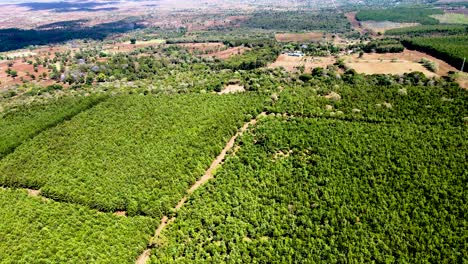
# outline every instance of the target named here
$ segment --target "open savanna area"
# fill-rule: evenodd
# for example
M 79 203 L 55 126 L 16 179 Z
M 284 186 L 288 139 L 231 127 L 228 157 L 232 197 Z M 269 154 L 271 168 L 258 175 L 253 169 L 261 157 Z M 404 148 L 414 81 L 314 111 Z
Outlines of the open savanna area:
M 328 65 L 332 65 L 336 62 L 336 58 L 332 56 L 324 57 L 318 57 L 306 56 L 300 57 L 290 56 L 286 54 L 282 54 L 278 56 L 275 62 L 274 62 L 267 66 L 270 68 L 277 68 L 281 67 L 290 72 L 295 72 L 299 70 L 299 68 L 304 67 L 305 72 L 311 72 L 312 69 L 318 67 L 326 68 Z

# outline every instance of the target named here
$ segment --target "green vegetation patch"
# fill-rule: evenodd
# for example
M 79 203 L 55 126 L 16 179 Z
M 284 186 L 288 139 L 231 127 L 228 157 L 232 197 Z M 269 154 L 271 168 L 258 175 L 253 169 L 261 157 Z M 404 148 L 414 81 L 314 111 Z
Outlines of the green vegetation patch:
M 192 94 L 188 95 L 156 96 L 131 95 L 114 97 L 88 111 L 82 113 L 70 121 L 49 130 L 20 147 L 0 163 L 0 181 L 2 185 L 40 188 L 45 196 L 58 200 L 82 204 L 105 211 L 127 210 L 130 215 L 141 214 L 159 217 L 168 212 L 184 194 L 188 187 L 201 177 L 212 161 L 220 152 L 228 140 L 244 122 L 259 113 L 262 108 L 264 97 L 253 94 L 233 95 Z
M 448 13 L 446 13 L 442 15 L 433 15 L 431 16 L 440 21 L 440 23 L 455 24 L 468 24 L 468 16 L 464 14 Z
M 254 132 L 244 135 L 240 142 L 241 149 L 228 159 L 218 172 L 215 180 L 198 190 L 178 214 L 176 220 L 163 233 L 151 263 L 198 263 L 202 262 L 269 263 L 338 263 L 342 262 L 361 263 L 414 262 L 459 263 L 466 261 L 467 196 L 464 187 L 468 176 L 466 158 L 468 153 L 467 132 L 464 128 L 445 129 L 439 126 L 379 124 L 334 120 L 269 117 L 259 123 Z
M 318 30 L 330 32 L 339 32 L 343 33 L 348 32 L 351 28 L 349 23 L 344 15 L 334 12 L 327 12 L 325 11 L 318 13 L 290 11 L 288 12 L 265 12 L 255 13 L 249 20 L 245 21 L 244 26 L 252 28 L 256 28 L 272 30 L 301 31 L 309 31 Z
M 440 22 L 436 19 L 429 16 L 433 15 L 445 13 L 441 10 L 437 9 L 423 8 L 425 7 L 416 8 L 399 7 L 397 8 L 392 8 L 369 10 L 363 10 L 359 11 L 356 15 L 356 19 L 360 21 L 388 21 L 406 23 L 418 23 L 426 25 L 437 24 Z
M 437 35 L 457 35 L 468 34 L 468 26 L 464 25 L 423 25 L 419 26 L 410 27 L 387 30 L 384 35 L 404 35 L 415 36 L 432 35 L 430 36 Z
M 409 38 L 402 41 L 405 46 L 411 49 L 414 49 L 426 52 L 436 57 L 445 61 L 458 69 L 462 68 L 464 58 L 468 58 L 468 35 L 462 35 L 458 36 L 432 37 L 425 37 Z M 468 67 L 465 67 L 464 71 L 468 71 Z
M 76 205 L 43 200 L 39 198 L 28 197 L 26 191 L 0 189 L 0 258 L 3 263 L 133 263 L 137 257 L 145 248 L 158 222 L 145 217 L 137 217 L 127 218 L 101 213 Z
M 410 122 L 418 124 L 432 124 L 462 126 L 464 122 L 463 118 L 468 116 L 468 92 L 455 86 L 444 86 L 440 84 L 434 84 L 432 80 L 426 80 L 422 74 L 413 73 L 407 75 L 402 79 L 391 79 L 383 75 L 371 76 L 354 84 L 326 84 L 315 85 L 311 83 L 303 87 L 288 88 L 281 94 L 277 103 L 268 109 L 273 113 L 287 113 L 298 116 L 335 118 L 351 120 L 361 120 L 371 122 Z M 398 85 L 397 82 L 413 82 L 413 85 Z M 434 86 L 418 86 L 414 84 L 424 82 Z M 357 78 L 346 74 L 343 78 Z
M 92 96 L 94 97 L 70 97 L 50 100 L 45 103 L 37 103 L 30 105 L 24 105 L 11 108 L 0 114 L 0 158 L 12 152 L 17 147 L 25 141 L 35 136 L 46 129 L 54 126 L 93 106 L 103 100 L 105 97 Z

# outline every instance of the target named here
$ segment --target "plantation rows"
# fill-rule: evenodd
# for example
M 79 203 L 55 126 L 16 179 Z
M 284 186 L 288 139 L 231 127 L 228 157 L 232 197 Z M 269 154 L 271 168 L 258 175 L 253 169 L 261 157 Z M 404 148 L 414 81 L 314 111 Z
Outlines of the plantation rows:
M 464 58 L 468 58 L 468 37 L 465 33 L 465 35 L 454 36 L 440 37 L 421 37 L 406 39 L 402 40 L 403 45 L 410 49 L 416 49 L 421 51 L 426 52 L 436 57 L 445 61 L 453 66 L 459 70 L 462 66 Z M 467 67 L 465 67 L 464 71 L 468 71 Z
M 334 12 L 324 12 L 324 11 L 315 13 L 300 11 L 276 12 L 271 11 L 269 12 L 262 12 L 254 13 L 250 19 L 246 20 L 243 24 L 243 26 L 256 29 L 275 30 L 298 31 L 307 31 L 316 30 L 330 32 L 337 32 L 344 33 L 350 31 L 350 25 L 343 14 L 338 14 Z
M 104 211 L 126 210 L 129 215 L 143 214 L 158 218 L 169 211 L 185 193 L 186 189 L 200 177 L 228 140 L 243 123 L 259 113 L 264 102 L 264 97 L 249 93 L 242 95 L 227 95 L 223 96 L 198 94 L 167 96 L 155 96 L 125 95 L 113 97 L 91 109 L 78 115 L 73 119 L 48 130 L 17 148 L 15 152 L 0 160 L 0 184 L 11 187 L 22 187 L 41 189 L 43 195 L 56 200 L 81 204 Z
M 447 35 L 459 35 L 468 34 L 468 26 L 464 25 L 420 25 L 422 26 L 408 27 L 402 28 L 392 29 L 385 31 L 385 35 L 398 36 L 398 35 L 419 36 Z
M 441 14 L 445 13 L 439 9 L 421 8 L 417 8 L 399 7 L 397 8 L 390 8 L 370 10 L 363 10 L 359 11 L 356 15 L 356 19 L 360 21 L 385 21 L 400 22 L 419 23 L 425 25 L 439 24 L 439 21 L 437 19 L 430 17 L 430 15 Z
M 18 146 L 25 141 L 31 138 L 50 127 L 52 127 L 72 117 L 82 111 L 93 106 L 103 100 L 105 97 L 71 97 L 49 101 L 48 103 L 38 103 L 30 105 L 14 107 L 3 112 L 0 116 L 0 158 L 1 158 L 13 151 Z
M 153 251 L 152 263 L 370 263 L 461 263 L 467 260 L 467 197 L 464 188 L 468 175 L 466 157 L 468 153 L 467 130 L 461 127 L 449 128 L 434 126 L 407 124 L 377 124 L 336 120 L 266 117 L 252 132 L 243 136 L 239 143 L 241 149 L 229 158 L 218 172 L 215 179 L 197 191 L 177 215 L 176 220 L 163 233 Z
M 159 223 L 158 221 L 144 217 L 134 217 L 130 218 L 120 217 L 109 214 L 98 213 L 85 207 L 64 203 L 46 202 L 38 198 L 29 197 L 25 191 L 0 189 L 0 262 L 5 263 L 133 263 L 139 254 L 145 249 L 150 237 Z
M 160 236 L 152 253 L 151 263 L 198 263 L 202 262 L 225 263 L 343 263 L 394 262 L 411 263 L 460 263 L 466 260 L 467 197 L 464 190 L 464 183 L 468 177 L 466 158 L 468 152 L 466 122 L 468 92 L 446 83 L 436 83 L 417 73 L 409 74 L 402 78 L 377 75 L 364 77 L 347 73 L 340 82 L 323 76 L 321 81 L 310 79 L 300 86 L 285 88 L 276 103 L 267 109 L 273 114 L 263 119 L 237 142 L 241 149 L 231 154 L 211 182 L 200 188 L 177 213 L 175 221 Z M 294 117 L 290 115 L 304 116 L 309 118 Z
M 434 124 L 460 126 L 465 122 L 464 118 L 468 116 L 468 92 L 450 84 L 435 83 L 431 80 L 425 79 L 422 74 L 408 74 L 403 81 L 398 77 L 391 78 L 384 76 L 354 76 L 353 82 L 344 83 L 336 81 L 328 83 L 322 82 L 318 83 L 313 80 L 307 83 L 303 87 L 289 88 L 283 91 L 277 103 L 268 108 L 271 113 L 286 113 L 299 116 L 336 118 L 350 120 L 359 120 L 373 122 L 410 122 L 416 124 Z M 329 98 L 334 93 L 338 94 L 339 98 Z M 411 83 L 406 85 L 398 82 Z

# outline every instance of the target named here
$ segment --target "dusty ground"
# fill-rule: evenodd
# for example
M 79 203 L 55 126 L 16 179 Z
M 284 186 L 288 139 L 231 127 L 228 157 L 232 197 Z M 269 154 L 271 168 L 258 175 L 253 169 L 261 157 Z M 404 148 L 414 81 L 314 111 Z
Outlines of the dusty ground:
M 34 72 L 34 66 L 24 62 L 20 59 L 16 59 L 18 60 L 14 60 L 14 63 L 11 69 L 17 71 L 18 76 L 14 78 L 10 76 L 9 77 L 5 71 L 8 69 L 8 62 L 5 61 L 0 63 L 0 87 L 5 87 L 17 84 L 22 84 L 21 78 L 27 81 L 31 81 L 30 73 L 36 76 L 36 80 L 35 82 L 43 85 L 49 85 L 55 83 L 47 78 L 43 80 L 40 80 L 40 76 L 45 72 L 48 76 L 49 71 L 41 65 L 38 66 L 38 73 Z
M 228 85 L 220 92 L 217 94 L 226 94 L 233 93 L 244 92 L 245 90 L 246 89 L 242 86 L 237 84 L 231 84 L 229 85 Z
M 457 82 L 459 83 L 460 87 L 461 87 L 468 90 L 468 73 L 464 73 L 460 72 L 459 74 L 458 72 Z
M 297 57 L 289 56 L 285 54 L 280 54 L 276 61 L 268 66 L 270 68 L 275 68 L 282 67 L 288 71 L 293 72 L 297 71 L 297 67 L 303 66 L 305 67 L 305 71 L 310 73 L 313 68 L 320 67 L 325 68 L 329 65 L 336 63 L 336 58 L 332 56 L 326 57 L 310 57 L 312 56 Z

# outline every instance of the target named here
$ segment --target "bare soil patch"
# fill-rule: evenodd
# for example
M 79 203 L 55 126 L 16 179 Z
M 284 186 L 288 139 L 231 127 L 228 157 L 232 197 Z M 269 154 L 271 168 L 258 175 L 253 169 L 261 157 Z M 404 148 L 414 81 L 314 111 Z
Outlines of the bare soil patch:
M 361 24 L 356 18 L 356 16 L 357 12 L 348 12 L 350 13 L 346 13 L 345 15 L 347 19 L 350 23 L 353 29 L 359 32 L 364 33 L 366 30 L 362 28 Z
M 379 73 L 384 74 L 401 74 L 414 71 L 418 71 L 423 72 L 427 77 L 438 76 L 443 76 L 447 75 L 449 71 L 456 71 L 458 70 L 443 61 L 421 52 L 405 49 L 402 53 L 366 54 L 361 58 L 356 55 L 345 57 L 345 64 L 349 67 L 355 69 L 357 72 L 369 74 L 375 74 Z M 438 67 L 437 73 L 431 72 L 422 66 L 419 62 L 422 57 L 436 63 Z
M 306 72 L 311 72 L 313 68 L 320 67 L 325 68 L 329 65 L 336 63 L 336 58 L 332 56 L 324 57 L 313 57 L 309 56 L 299 57 L 289 56 L 285 54 L 280 54 L 276 61 L 268 66 L 270 68 L 275 68 L 282 67 L 286 70 L 290 72 L 297 72 L 298 68 L 304 66 Z
M 245 92 L 245 88 L 242 86 L 238 84 L 229 84 L 220 92 L 217 94 L 228 94 L 232 93 Z

